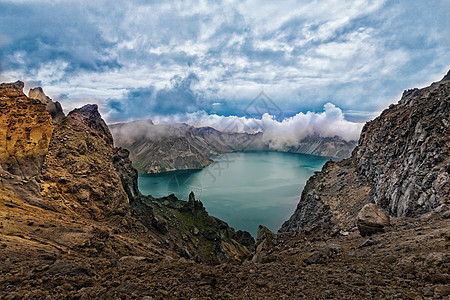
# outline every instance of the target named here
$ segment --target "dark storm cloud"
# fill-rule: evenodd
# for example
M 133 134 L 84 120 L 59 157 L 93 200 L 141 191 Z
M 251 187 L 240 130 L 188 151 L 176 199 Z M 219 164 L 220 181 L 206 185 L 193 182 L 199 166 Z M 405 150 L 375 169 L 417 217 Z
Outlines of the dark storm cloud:
M 198 78 L 193 72 L 185 77 L 178 75 L 172 78 L 169 87 L 158 90 L 153 86 L 143 88 L 131 89 L 128 91 L 123 99 L 112 99 L 107 101 L 108 105 L 106 112 L 110 121 L 113 122 L 128 120 L 131 118 L 145 118 L 151 116 L 163 116 L 177 114 L 191 113 L 196 111 L 199 107 L 203 106 L 203 100 L 200 94 L 192 90 L 192 85 L 198 82 Z

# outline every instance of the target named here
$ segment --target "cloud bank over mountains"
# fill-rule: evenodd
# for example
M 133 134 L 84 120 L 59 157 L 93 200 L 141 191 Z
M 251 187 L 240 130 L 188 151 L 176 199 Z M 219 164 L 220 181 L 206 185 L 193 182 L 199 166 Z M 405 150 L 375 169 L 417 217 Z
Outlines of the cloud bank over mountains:
M 287 146 L 292 146 L 298 144 L 298 142 L 309 136 L 332 137 L 337 136 L 347 141 L 358 140 L 363 124 L 349 121 L 345 119 L 342 110 L 331 103 L 326 103 L 323 108 L 323 112 L 316 112 L 299 113 L 294 116 L 286 118 L 280 121 L 275 118 L 275 116 L 264 113 L 261 118 L 242 117 L 232 116 L 222 116 L 214 114 L 208 114 L 202 111 L 184 115 L 178 115 L 167 117 L 158 117 L 152 121 L 156 124 L 186 123 L 195 127 L 210 126 L 220 131 L 229 132 L 245 132 L 249 133 L 264 132 L 264 141 L 270 141 L 270 144 L 273 149 L 282 149 Z M 136 130 L 140 130 L 137 125 Z

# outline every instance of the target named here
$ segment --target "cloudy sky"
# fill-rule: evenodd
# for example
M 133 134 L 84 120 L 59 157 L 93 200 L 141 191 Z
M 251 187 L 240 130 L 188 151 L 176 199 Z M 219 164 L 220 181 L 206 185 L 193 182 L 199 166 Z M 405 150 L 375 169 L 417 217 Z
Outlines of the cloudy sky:
M 396 102 L 404 89 L 424 86 L 441 78 L 450 68 L 450 0 L 424 1 L 381 0 L 327 1 L 186 1 L 42 1 L 0 0 L 0 81 L 24 80 L 27 89 L 39 85 L 54 99 L 61 102 L 66 112 L 85 103 L 98 103 L 102 114 L 109 123 L 144 118 L 170 120 L 175 114 L 179 120 L 195 116 L 245 116 L 245 108 L 262 91 L 283 111 L 276 119 L 295 118 L 299 112 L 309 112 L 325 115 L 327 108 L 333 107 L 342 113 L 346 120 L 361 122 L 370 119 L 391 103 Z

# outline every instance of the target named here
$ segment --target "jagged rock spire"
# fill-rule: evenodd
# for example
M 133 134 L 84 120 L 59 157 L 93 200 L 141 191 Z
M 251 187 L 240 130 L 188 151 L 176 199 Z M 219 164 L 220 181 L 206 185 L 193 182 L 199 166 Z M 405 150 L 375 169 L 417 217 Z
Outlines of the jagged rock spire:
M 54 124 L 60 122 L 65 116 L 62 109 L 61 105 L 59 102 L 55 102 L 50 98 L 46 95 L 41 87 L 36 87 L 29 90 L 29 98 L 36 99 L 40 101 L 47 106 L 47 110 L 51 116 L 52 117 L 52 121 Z

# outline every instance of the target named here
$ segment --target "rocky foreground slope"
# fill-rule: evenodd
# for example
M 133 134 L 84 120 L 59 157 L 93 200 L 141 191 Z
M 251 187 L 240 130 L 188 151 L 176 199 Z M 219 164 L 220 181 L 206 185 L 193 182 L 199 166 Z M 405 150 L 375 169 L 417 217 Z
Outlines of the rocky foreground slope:
M 287 146 L 275 149 L 270 146 L 271 141 L 265 139 L 263 131 L 255 134 L 219 131 L 211 127 L 196 127 L 185 124 L 154 125 L 150 120 L 129 122 L 109 125 L 117 146 L 130 150 L 130 157 L 138 172 L 142 174 L 177 170 L 200 169 L 212 163 L 211 156 L 238 151 L 280 151 L 292 153 L 298 153 L 339 158 L 348 158 L 356 145 L 356 141 L 345 141 L 338 137 L 330 138 L 325 138 L 317 136 L 309 136 L 300 141 L 294 146 Z
M 391 226 L 386 233 L 376 235 L 369 239 L 361 237 L 358 232 L 351 232 L 347 235 L 330 236 L 321 231 L 278 234 L 273 240 L 267 254 L 260 263 L 205 265 L 166 252 L 160 253 L 155 246 L 150 248 L 147 240 L 138 241 L 145 246 L 130 244 L 138 240 L 126 239 L 122 233 L 120 240 L 114 243 L 120 251 L 127 253 L 126 244 L 133 248 L 133 254 L 120 256 L 99 255 L 92 248 L 72 249 L 68 253 L 65 247 L 56 248 L 53 244 L 47 245 L 40 240 L 29 240 L 25 247 L 21 241 L 29 236 L 28 231 L 39 229 L 50 234 L 67 234 L 52 227 L 52 223 L 40 218 L 38 222 L 31 210 L 24 210 L 30 219 L 36 222 L 27 231 L 3 238 L 0 243 L 0 299 L 84 299 L 307 299 L 448 299 L 450 295 L 450 236 L 449 219 L 443 219 L 443 212 L 434 212 L 420 219 L 394 219 Z M 69 219 L 64 219 L 64 223 L 78 229 L 77 235 L 69 237 L 74 239 L 92 230 L 93 237 L 89 242 L 97 247 L 107 248 L 119 235 L 108 231 L 83 227 Z M 18 222 L 11 219 L 5 226 Z
M 450 72 L 442 80 L 424 88 L 405 91 L 399 103 L 388 108 L 378 117 L 364 126 L 358 145 L 350 158 L 339 162 L 327 162 L 322 170 L 309 179 L 302 193 L 302 197 L 294 214 L 281 228 L 281 232 L 311 228 L 315 226 L 334 227 L 346 230 L 355 226 L 355 217 L 362 206 L 370 202 L 379 205 L 393 216 L 404 217 L 412 217 L 428 212 L 441 205 L 448 204 L 450 200 Z

